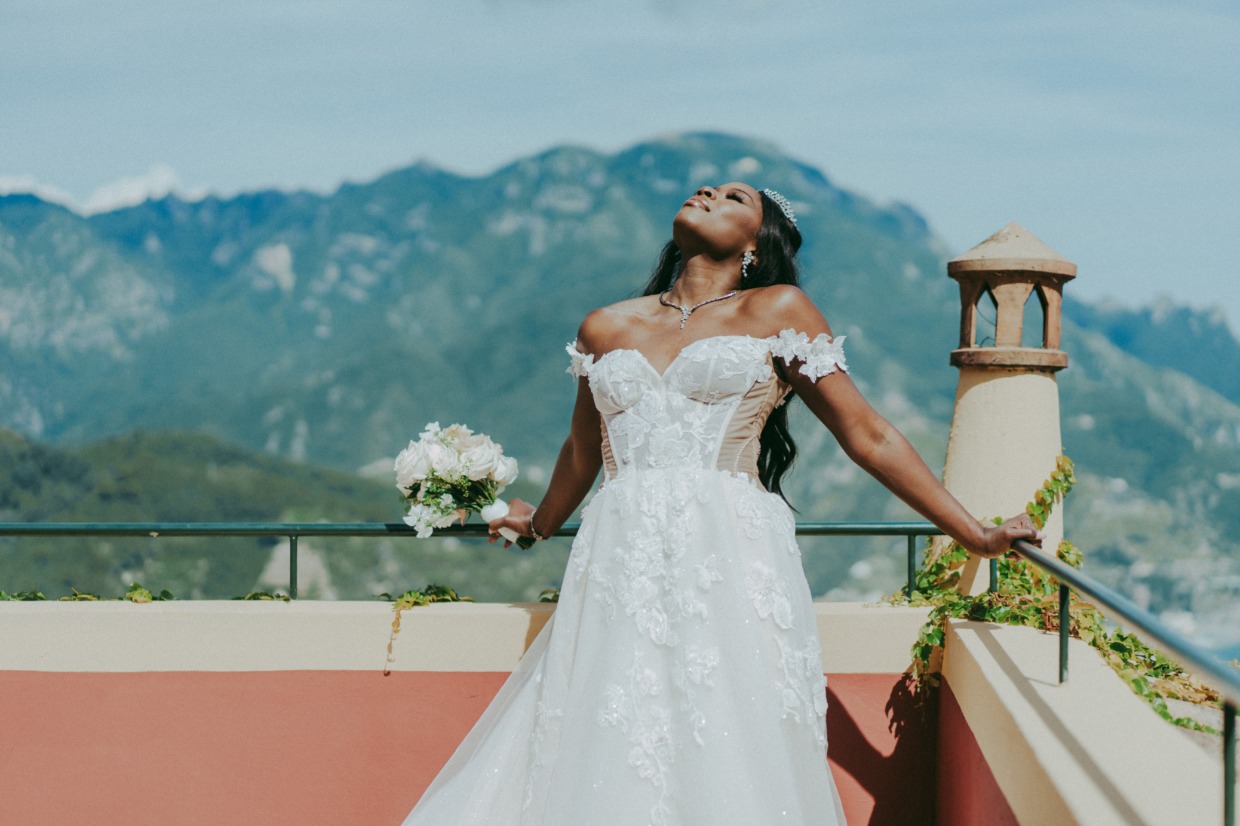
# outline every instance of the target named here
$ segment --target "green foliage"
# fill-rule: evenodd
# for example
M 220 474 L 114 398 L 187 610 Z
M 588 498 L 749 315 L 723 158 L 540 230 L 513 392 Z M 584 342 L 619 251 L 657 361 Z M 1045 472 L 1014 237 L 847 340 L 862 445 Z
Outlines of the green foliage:
M 132 583 L 121 599 L 136 603 L 147 603 L 155 601 L 167 601 L 175 599 L 172 593 L 166 589 L 162 589 L 158 594 L 154 594 L 148 589 L 144 587 L 139 583 Z
M 449 587 L 435 584 L 429 584 L 421 589 L 411 589 L 395 597 L 386 591 L 376 596 L 381 599 L 394 602 L 394 610 L 398 612 L 407 608 L 432 604 L 436 602 L 448 602 L 473 601 L 472 597 L 458 595 L 457 591 Z
M 157 595 L 139 583 L 132 583 L 124 594 L 114 599 L 142 604 L 157 601 L 166 601 L 175 599 L 174 595 L 166 589 L 162 589 Z M 11 593 L 0 590 L 0 601 L 43 601 L 48 598 L 41 591 L 23 591 Z M 104 600 L 98 594 L 80 591 L 73 587 L 69 594 L 59 597 L 58 601 L 100 601 Z
M 384 671 L 385 675 L 390 673 L 390 666 L 394 659 L 393 647 L 397 636 L 400 632 L 402 612 L 409 608 L 427 605 L 438 602 L 473 602 L 473 597 L 463 596 L 450 587 L 432 584 L 428 584 L 422 589 L 411 589 L 394 598 L 387 592 L 380 594 L 379 598 L 393 601 L 393 617 L 388 645 Z
M 962 619 L 1036 628 L 1048 632 L 1059 630 L 1058 581 L 1022 558 L 1008 554 L 997 561 L 997 592 L 975 595 L 961 594 L 957 587 L 968 552 L 957 543 L 929 543 L 924 564 L 917 576 L 912 604 L 931 606 L 931 611 L 912 648 L 912 675 L 916 691 L 924 701 L 941 680 L 933 668 L 936 651 L 942 648 L 947 620 Z M 1173 717 L 1165 701 L 1172 698 L 1201 703 L 1217 703 L 1220 695 L 1193 679 L 1185 670 L 1126 631 L 1107 628 L 1101 611 L 1072 594 L 1069 603 L 1069 633 L 1095 648 L 1118 675 L 1163 718 L 1184 727 L 1208 730 L 1190 718 Z M 1065 455 L 1060 457 L 1053 472 L 1025 509 L 1036 526 L 1042 528 L 1053 511 L 1075 484 L 1073 464 Z M 1055 551 L 1059 559 L 1078 569 L 1084 561 L 1081 551 L 1065 539 Z M 894 594 L 887 599 L 899 602 L 901 594 Z
M 47 599 L 43 593 L 36 591 L 23 591 L 12 593 L 11 594 L 0 589 L 0 601 L 43 601 Z
M 234 600 L 257 601 L 278 601 L 287 603 L 291 602 L 291 597 L 286 594 L 276 592 L 260 591 L 253 591 L 244 596 L 233 597 Z
M 99 601 L 100 597 L 96 594 L 78 591 L 76 588 L 72 588 L 70 594 L 60 597 L 60 601 Z
M 540 593 L 538 601 L 541 603 L 558 603 L 560 595 L 560 589 L 556 588 L 547 588 Z

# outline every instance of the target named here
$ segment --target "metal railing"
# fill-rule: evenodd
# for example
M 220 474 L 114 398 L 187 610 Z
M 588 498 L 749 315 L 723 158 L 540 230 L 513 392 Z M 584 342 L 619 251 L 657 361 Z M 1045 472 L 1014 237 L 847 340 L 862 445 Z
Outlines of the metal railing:
M 1236 732 L 1235 725 L 1236 709 L 1240 702 L 1240 673 L 1226 665 L 1208 651 L 1166 626 L 1151 614 L 1108 587 L 1055 557 L 1023 540 L 1018 540 L 1012 548 L 1016 553 L 1045 570 L 1059 581 L 1059 682 L 1064 683 L 1068 677 L 1068 654 L 1070 634 L 1070 591 L 1074 590 L 1092 600 L 1113 618 L 1123 621 L 1130 631 L 1139 632 L 1145 642 L 1156 648 L 1217 690 L 1223 699 L 1223 780 L 1224 826 L 1235 826 Z M 993 590 L 996 573 L 992 565 L 991 580 Z
M 246 536 L 287 537 L 290 544 L 289 573 L 289 597 L 298 598 L 298 538 L 304 536 L 349 537 L 415 537 L 415 530 L 402 523 L 259 523 L 0 523 L 0 536 L 129 537 Z M 940 534 L 929 522 L 798 522 L 795 531 L 800 536 L 906 536 L 906 598 L 914 591 L 917 566 L 917 538 Z M 488 538 L 487 527 L 480 523 L 453 526 L 436 530 L 435 537 Z M 555 533 L 555 537 L 574 537 L 579 527 L 579 523 L 567 523 Z
M 1067 681 L 1070 631 L 1070 590 L 1075 590 L 1098 604 L 1108 614 L 1124 622 L 1155 647 L 1216 689 L 1223 698 L 1224 826 L 1235 825 L 1236 709 L 1240 704 L 1240 675 L 1206 650 L 1165 625 L 1148 612 L 1100 582 L 1025 541 L 1016 542 L 1013 551 L 1059 579 L 1059 682 Z M 298 574 L 298 538 L 304 536 L 347 537 L 415 537 L 415 531 L 402 523 L 0 523 L 0 536 L 131 536 L 135 537 L 218 536 L 288 537 L 290 545 L 289 574 L 289 595 L 296 599 Z M 795 529 L 798 536 L 901 536 L 906 538 L 906 597 L 915 590 L 917 565 L 917 538 L 941 534 L 928 522 L 798 522 Z M 435 537 L 487 538 L 487 527 L 482 524 L 465 524 L 437 530 Z M 574 537 L 580 525 L 570 522 L 553 534 L 558 537 Z M 997 564 L 990 560 L 990 591 L 997 589 Z

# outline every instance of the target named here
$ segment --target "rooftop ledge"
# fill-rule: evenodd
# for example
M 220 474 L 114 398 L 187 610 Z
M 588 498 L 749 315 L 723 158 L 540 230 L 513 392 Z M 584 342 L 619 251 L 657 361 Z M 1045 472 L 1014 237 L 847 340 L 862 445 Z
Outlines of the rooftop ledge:
M 260 810 L 265 823 L 342 822 L 399 823 L 555 609 L 547 604 L 438 604 L 405 611 L 389 678 L 382 677 L 392 616 L 389 602 L 163 602 L 157 603 L 0 602 L 0 712 L 8 722 L 8 750 L 0 750 L 0 775 L 12 780 L 4 806 L 15 822 L 65 822 L 87 811 L 102 822 L 203 824 L 246 821 Z M 1161 720 L 1126 687 L 1088 646 L 1073 639 L 1069 682 L 1057 684 L 1057 638 L 1031 630 L 953 620 L 946 636 L 943 690 L 931 728 L 895 724 L 913 719 L 900 679 L 926 609 L 822 602 L 816 608 L 828 678 L 830 758 L 850 822 L 881 824 L 936 821 L 942 824 L 1089 824 L 1222 823 L 1222 761 Z
M 72 602 L 0 602 L 0 669 L 81 672 L 350 670 L 383 670 L 393 615 L 391 602 L 268 601 Z M 404 610 L 391 669 L 401 671 L 510 671 L 554 611 L 552 603 L 441 603 Z M 816 603 L 825 673 L 901 673 L 909 666 L 911 645 L 927 614 L 926 609 L 884 605 L 868 606 L 851 603 Z

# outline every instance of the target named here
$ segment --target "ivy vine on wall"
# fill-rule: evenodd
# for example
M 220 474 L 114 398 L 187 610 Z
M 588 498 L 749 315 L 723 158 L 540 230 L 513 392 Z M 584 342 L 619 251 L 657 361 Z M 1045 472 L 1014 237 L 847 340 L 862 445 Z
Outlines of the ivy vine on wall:
M 1035 565 L 1010 553 L 997 560 L 997 590 L 971 596 L 957 590 L 968 552 L 957 542 L 930 541 L 909 604 L 931 606 L 931 611 L 912 648 L 912 676 L 915 692 L 924 703 L 939 685 L 940 675 L 936 669 L 948 619 L 962 619 L 1031 627 L 1050 632 L 1059 630 L 1058 581 Z M 1095 648 L 1112 669 L 1165 720 L 1189 728 L 1215 733 L 1191 718 L 1173 716 L 1165 700 L 1172 698 L 1216 706 L 1221 699 L 1215 691 L 1197 681 L 1179 665 L 1148 646 L 1135 635 L 1107 625 L 1099 608 L 1071 593 L 1069 605 L 1070 634 Z M 1073 464 L 1067 456 L 1060 456 L 1052 473 L 1025 509 L 1039 530 L 1075 484 Z M 1064 539 L 1056 550 L 1057 558 L 1078 569 L 1084 560 L 1080 550 Z M 888 596 L 889 602 L 904 602 L 903 592 Z

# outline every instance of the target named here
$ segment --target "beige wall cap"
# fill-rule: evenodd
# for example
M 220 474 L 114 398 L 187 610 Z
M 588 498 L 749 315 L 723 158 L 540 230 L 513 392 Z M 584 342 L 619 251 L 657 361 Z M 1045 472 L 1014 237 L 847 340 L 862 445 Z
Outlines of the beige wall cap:
M 1015 347 L 972 347 L 953 350 L 950 357 L 950 362 L 953 366 L 1018 367 L 1054 372 L 1065 368 L 1069 365 L 1067 352 L 1055 349 Z
M 948 275 L 965 272 L 988 271 L 1021 271 L 1054 274 L 1066 279 L 1076 277 L 1077 266 L 1022 227 L 1012 222 L 973 248 L 948 262 Z

